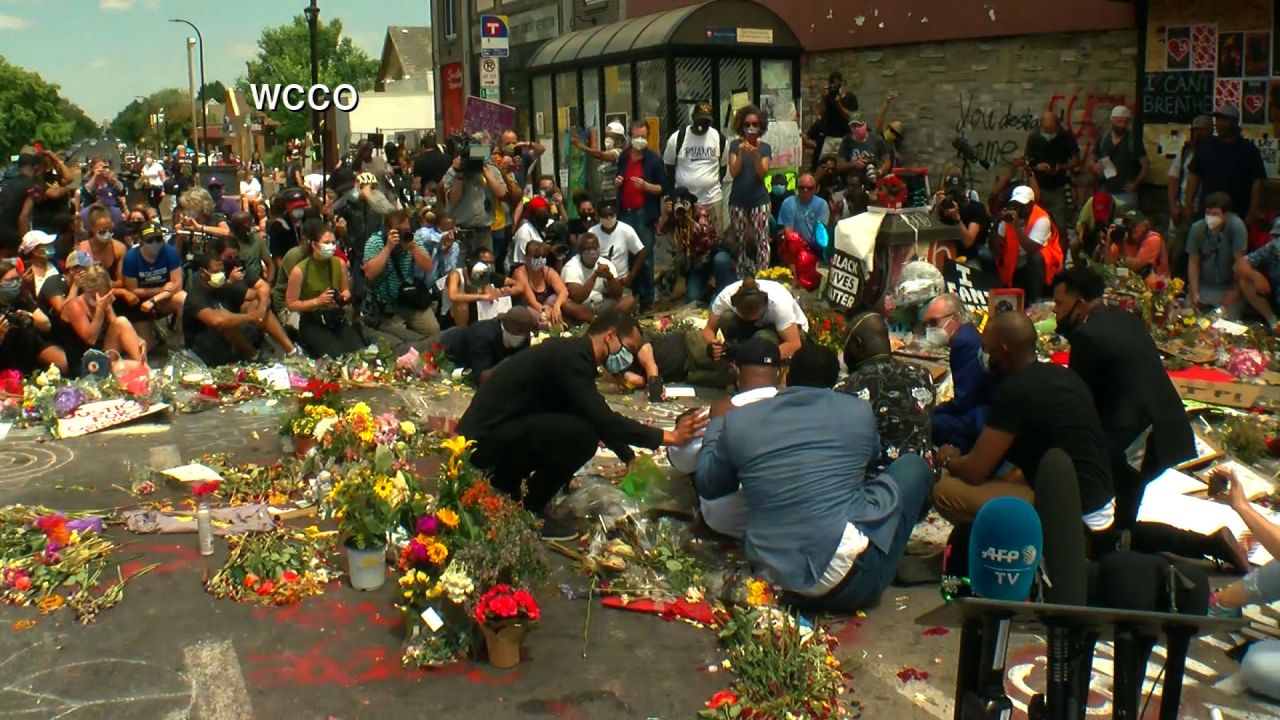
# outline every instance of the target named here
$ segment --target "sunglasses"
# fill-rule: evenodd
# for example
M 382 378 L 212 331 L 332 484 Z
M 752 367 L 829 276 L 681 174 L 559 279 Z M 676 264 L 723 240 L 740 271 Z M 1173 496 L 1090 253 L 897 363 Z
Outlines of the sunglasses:
M 927 327 L 935 327 L 939 326 L 947 319 L 955 315 L 955 312 L 951 312 L 932 319 L 926 319 L 923 324 Z
M 796 187 L 801 191 L 813 191 L 816 189 L 816 185 L 800 185 Z

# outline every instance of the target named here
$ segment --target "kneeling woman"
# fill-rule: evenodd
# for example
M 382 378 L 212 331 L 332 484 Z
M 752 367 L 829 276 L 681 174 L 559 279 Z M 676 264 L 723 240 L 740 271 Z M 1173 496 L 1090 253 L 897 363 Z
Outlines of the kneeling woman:
M 61 318 L 72 330 L 68 338 L 67 354 L 73 365 L 78 365 L 81 357 L 90 349 L 103 350 L 114 362 L 125 359 L 140 363 L 145 361 L 146 348 L 129 320 L 116 314 L 112 306 L 112 280 L 107 271 L 100 266 L 94 265 L 86 270 L 77 282 L 80 293 L 62 304 Z
M 351 301 L 350 276 L 346 262 L 336 256 L 336 238 L 324 222 L 318 219 L 312 219 L 303 224 L 303 236 L 309 243 L 309 254 L 290 270 L 285 296 L 285 303 L 288 310 L 299 313 L 300 318 L 298 331 L 302 345 L 312 357 L 337 357 L 360 350 L 364 343 L 349 320 L 346 308 Z
M 451 318 L 454 326 L 464 327 L 477 321 L 496 317 L 505 310 L 495 303 L 503 298 L 511 298 L 522 294 L 522 285 L 514 277 L 505 277 L 495 286 L 498 277 L 492 251 L 483 247 L 476 249 L 468 259 L 465 268 L 456 268 L 443 279 L 442 312 Z M 486 303 L 482 312 L 480 302 Z M 509 299 L 505 309 L 510 308 Z
M 65 374 L 68 370 L 66 357 L 62 349 L 50 342 L 52 327 L 51 321 L 39 308 L 34 297 L 25 291 L 14 260 L 0 260 L 0 369 L 15 369 L 26 375 L 53 365 Z

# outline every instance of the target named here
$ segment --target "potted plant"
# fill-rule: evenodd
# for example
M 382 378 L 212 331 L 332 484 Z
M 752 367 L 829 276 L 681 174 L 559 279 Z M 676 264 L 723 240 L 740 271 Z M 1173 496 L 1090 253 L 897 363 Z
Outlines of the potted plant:
M 337 519 L 340 537 L 344 540 L 351 586 L 359 590 L 373 590 L 381 587 L 385 580 L 387 533 L 398 520 L 401 506 L 408 496 L 408 486 L 402 474 L 388 475 L 377 471 L 369 465 L 362 463 L 349 469 L 337 481 L 325 502 L 325 511 L 327 516 Z
M 336 411 L 329 406 L 316 404 L 303 406 L 286 421 L 285 429 L 292 439 L 295 456 L 301 458 L 306 456 L 318 444 L 317 428 L 325 421 L 333 422 L 337 417 Z
M 485 639 L 490 665 L 500 669 L 512 668 L 519 663 L 522 640 L 529 627 L 540 619 L 540 610 L 532 595 L 526 590 L 514 588 L 510 585 L 500 584 L 492 587 L 482 595 L 476 606 L 475 618 Z

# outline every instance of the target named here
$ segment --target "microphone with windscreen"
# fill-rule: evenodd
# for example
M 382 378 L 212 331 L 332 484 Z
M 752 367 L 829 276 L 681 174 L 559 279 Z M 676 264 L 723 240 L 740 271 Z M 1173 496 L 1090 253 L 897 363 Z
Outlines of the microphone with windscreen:
M 971 589 L 976 596 L 995 600 L 1024 601 L 1028 599 L 1039 565 L 1043 543 L 1043 534 L 1039 515 L 1031 504 L 1019 498 L 1003 497 L 986 502 L 979 511 L 973 524 L 969 544 L 969 572 Z

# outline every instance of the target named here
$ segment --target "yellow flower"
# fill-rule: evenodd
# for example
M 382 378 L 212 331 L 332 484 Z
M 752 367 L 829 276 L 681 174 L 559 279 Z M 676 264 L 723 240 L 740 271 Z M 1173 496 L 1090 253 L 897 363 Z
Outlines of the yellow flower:
M 754 579 L 747 582 L 747 597 L 746 602 L 751 606 L 755 607 L 768 603 L 770 594 L 768 585 L 763 580 Z
M 429 582 L 430 578 L 426 573 L 420 570 L 414 570 L 414 578 L 417 583 L 425 585 Z
M 403 587 L 406 587 L 414 583 L 414 577 L 412 573 L 407 573 L 398 579 L 398 584 Z
M 436 515 L 437 519 L 447 527 L 451 529 L 457 527 L 459 520 L 457 513 L 452 510 L 445 508 L 437 511 Z
M 370 408 L 365 402 L 358 402 L 350 408 L 347 413 L 347 418 L 366 417 L 371 417 L 372 413 Z
M 416 426 L 411 421 L 401 421 L 399 428 L 401 433 L 407 437 L 412 436 L 416 434 Z
M 448 548 L 444 545 L 438 542 L 431 545 L 427 548 L 428 559 L 434 564 L 438 565 L 442 564 L 448 555 Z
M 447 440 L 442 443 L 441 447 L 448 451 L 455 457 L 459 456 L 469 448 L 474 445 L 474 441 L 468 439 L 461 435 L 458 435 L 453 438 Z
M 60 608 L 64 605 L 65 601 L 61 595 L 52 594 L 43 598 L 38 604 L 38 608 L 41 614 L 48 614 L 53 612 Z
M 374 430 L 371 428 L 358 433 L 358 437 L 361 442 L 365 444 L 372 444 L 374 440 Z

